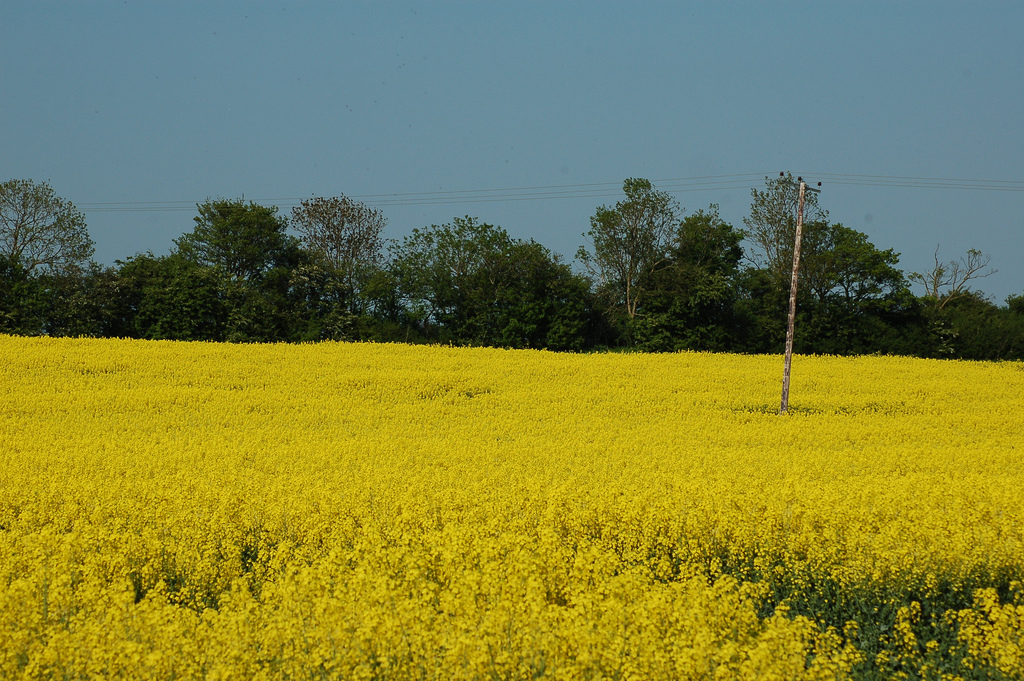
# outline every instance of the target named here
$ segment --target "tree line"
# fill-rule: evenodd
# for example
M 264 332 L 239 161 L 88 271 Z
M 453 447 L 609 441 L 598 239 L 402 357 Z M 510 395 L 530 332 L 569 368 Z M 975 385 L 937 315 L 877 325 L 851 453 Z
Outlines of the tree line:
M 240 342 L 397 341 L 577 351 L 616 349 L 657 352 L 687 350 L 756 353 L 780 353 L 784 343 L 796 220 L 797 186 L 784 174 L 753 190 L 750 212 L 740 229 L 721 219 L 716 205 L 686 215 L 670 195 L 641 178 L 626 179 L 621 201 L 597 207 L 576 257 L 577 269 L 537 241 L 516 239 L 500 227 L 469 216 L 418 229 L 401 239 L 384 239 L 385 215 L 345 196 L 308 198 L 285 216 L 276 208 L 238 199 L 210 199 L 198 205 L 191 230 L 176 238 L 168 255 L 136 254 L 107 267 L 96 263 L 83 214 L 45 183 L 14 179 L 0 185 L 0 333 Z M 942 261 L 936 249 L 934 267 L 926 273 L 904 273 L 898 266 L 899 254 L 876 247 L 865 234 L 833 222 L 812 194 L 805 205 L 795 341 L 795 352 L 845 355 L 874 353 L 989 360 L 1024 359 L 1024 296 L 1016 295 L 997 305 L 973 286 L 992 271 L 989 257 L 973 249 L 958 259 Z M 910 285 L 921 285 L 925 293 L 915 296 Z

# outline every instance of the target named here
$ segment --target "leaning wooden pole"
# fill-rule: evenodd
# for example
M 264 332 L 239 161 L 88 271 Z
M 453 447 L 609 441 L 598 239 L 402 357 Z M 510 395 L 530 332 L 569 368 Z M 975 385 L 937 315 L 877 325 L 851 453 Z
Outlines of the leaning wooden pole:
M 799 195 L 797 220 L 794 247 L 794 252 L 791 283 L 789 299 L 789 305 L 785 351 L 784 370 L 780 414 L 787 414 L 788 408 L 795 316 L 798 275 L 800 256 L 804 202 L 806 183 L 801 180 L 799 184 Z

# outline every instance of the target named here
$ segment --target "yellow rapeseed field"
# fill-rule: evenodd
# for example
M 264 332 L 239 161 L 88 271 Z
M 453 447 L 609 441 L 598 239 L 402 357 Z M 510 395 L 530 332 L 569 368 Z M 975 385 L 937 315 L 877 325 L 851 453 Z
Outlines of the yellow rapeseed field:
M 0 337 L 0 678 L 7 679 L 807 679 L 860 678 L 1023 678 L 1024 670 L 1024 365 L 875 358 L 796 357 L 789 417 L 776 415 L 782 366 L 779 357 L 700 354 L 598 355 L 372 344 L 238 345 Z

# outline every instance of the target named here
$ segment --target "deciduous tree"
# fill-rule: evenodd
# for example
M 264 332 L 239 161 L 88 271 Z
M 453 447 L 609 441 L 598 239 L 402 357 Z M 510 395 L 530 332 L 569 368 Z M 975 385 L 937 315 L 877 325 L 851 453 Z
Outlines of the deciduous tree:
M 309 261 L 297 239 L 286 234 L 287 220 L 277 214 L 277 208 L 236 200 L 220 199 L 198 205 L 199 213 L 194 230 L 175 241 L 178 248 L 175 255 L 199 268 L 195 274 L 205 282 L 212 279 L 216 284 L 217 300 L 226 317 L 223 333 L 225 340 L 236 342 L 277 342 L 297 339 L 289 296 L 293 270 Z
M 741 246 L 743 233 L 721 219 L 715 204 L 706 211 L 700 210 L 682 220 L 667 255 L 666 266 L 654 273 L 647 282 L 650 292 L 643 307 L 644 311 L 636 330 L 638 345 L 645 350 L 672 351 L 683 349 L 724 351 L 730 349 L 734 328 L 733 310 L 737 294 L 736 277 L 743 252 Z
M 799 195 L 799 184 L 788 173 L 777 178 L 765 178 L 765 190 L 752 189 L 751 214 L 743 220 L 746 227 L 746 235 L 752 245 L 747 255 L 756 268 L 766 270 L 788 291 L 793 259 L 793 251 L 798 213 Z M 803 223 L 804 229 L 810 231 L 816 223 L 825 223 L 829 214 L 819 206 L 817 196 L 814 192 L 805 192 Z
M 277 208 L 264 206 L 253 203 L 246 204 L 243 199 L 233 200 L 217 199 L 196 205 L 199 213 L 194 219 L 194 230 L 175 240 L 177 251 L 184 258 L 202 266 L 215 268 L 236 281 L 255 281 L 260 279 L 270 270 L 286 262 L 298 248 L 297 240 L 286 234 L 287 220 L 277 214 Z
M 371 276 L 382 264 L 383 231 L 388 222 L 382 212 L 342 195 L 337 197 L 316 197 L 304 201 L 292 210 L 292 227 L 299 232 L 306 248 L 321 257 L 330 268 L 336 272 L 348 294 L 348 300 L 351 311 L 360 311 L 359 296 Z
M 418 229 L 394 247 L 391 270 L 406 309 L 429 338 L 466 344 L 582 350 L 590 317 L 589 284 L 540 244 L 513 239 L 502 228 L 467 217 L 455 219 L 451 224 Z
M 942 309 L 949 303 L 972 294 L 970 282 L 996 274 L 996 270 L 989 267 L 991 256 L 974 249 L 969 249 L 966 254 L 959 259 L 946 262 L 939 262 L 939 247 L 937 246 L 934 255 L 934 267 L 926 273 L 911 273 L 909 278 L 912 282 L 920 284 L 925 288 L 925 297 L 931 300 L 937 308 Z
M 837 223 L 812 223 L 806 250 L 802 253 L 801 284 L 799 290 L 802 327 L 801 351 L 831 354 L 852 354 L 870 352 L 906 353 L 910 348 L 904 327 L 915 315 L 917 305 L 902 271 L 898 268 L 899 254 L 892 249 L 879 249 L 862 233 Z
M 591 218 L 591 229 L 583 235 L 591 247 L 581 246 L 576 257 L 596 279 L 599 291 L 609 297 L 613 309 L 622 310 L 631 321 L 637 314 L 645 291 L 644 280 L 666 262 L 666 253 L 674 233 L 679 224 L 680 206 L 667 192 L 657 191 L 649 180 L 631 178 L 624 181 L 623 188 L 626 198 L 617 202 L 614 207 L 600 206 Z
M 70 202 L 58 196 L 47 183 L 36 183 L 31 180 L 13 179 L 0 184 L 0 254 L 19 264 L 29 275 L 41 272 L 67 272 L 81 267 L 94 253 L 94 245 L 88 234 L 84 215 Z

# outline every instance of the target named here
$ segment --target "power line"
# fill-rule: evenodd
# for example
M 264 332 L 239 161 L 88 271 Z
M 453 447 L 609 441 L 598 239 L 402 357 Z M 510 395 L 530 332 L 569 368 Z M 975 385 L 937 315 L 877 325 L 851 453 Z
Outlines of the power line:
M 621 192 L 621 182 L 526 186 L 522 187 L 367 194 L 349 196 L 373 207 L 447 205 L 456 204 L 578 199 L 595 199 L 618 196 Z M 964 179 L 904 176 L 812 173 L 830 185 L 862 186 L 1016 192 L 1024 191 L 1024 181 Z M 660 190 L 673 194 L 717 190 L 748 189 L 775 173 L 743 173 L 651 180 Z M 192 212 L 200 201 L 132 201 L 128 202 L 82 202 L 79 206 L 92 212 Z M 284 209 L 296 206 L 309 197 L 281 197 L 253 200 L 258 203 L 272 203 Z
M 872 175 L 845 175 L 822 173 L 814 173 L 815 177 L 820 177 L 832 185 L 874 186 L 949 189 L 996 191 L 1024 191 L 1024 181 L 990 180 L 979 180 L 948 178 Z
M 910 176 L 878 175 L 848 174 L 834 174 L 822 173 L 821 175 L 825 177 L 846 178 L 863 178 L 873 180 L 887 181 L 894 180 L 908 180 L 951 183 L 992 184 L 1000 184 L 1015 185 L 1024 187 L 1024 181 L 995 180 L 991 179 L 978 180 L 958 178 L 942 178 Z
M 468 190 L 442 190 L 431 192 L 415 192 L 353 195 L 349 197 L 375 207 L 458 204 L 509 201 L 526 201 L 612 197 L 621 194 L 621 182 L 533 186 Z M 717 175 L 653 180 L 662 190 L 672 193 L 718 189 L 748 189 L 753 181 L 763 177 L 764 173 L 747 173 L 743 174 Z M 96 202 L 78 204 L 83 208 L 95 212 L 178 212 L 195 210 L 196 201 L 151 201 L 147 202 Z M 257 203 L 271 203 L 286 208 L 297 205 L 309 197 L 277 197 L 254 199 Z

